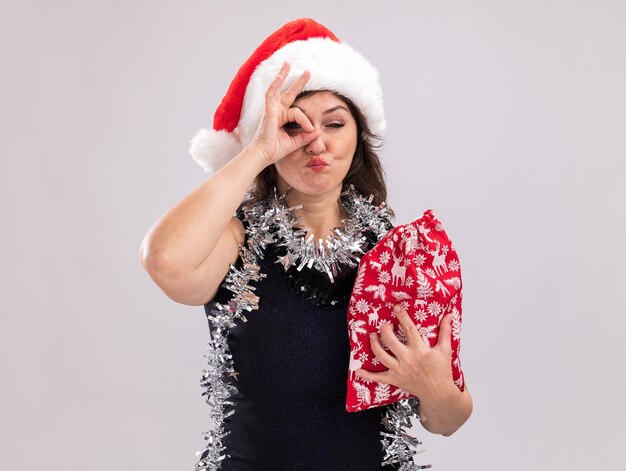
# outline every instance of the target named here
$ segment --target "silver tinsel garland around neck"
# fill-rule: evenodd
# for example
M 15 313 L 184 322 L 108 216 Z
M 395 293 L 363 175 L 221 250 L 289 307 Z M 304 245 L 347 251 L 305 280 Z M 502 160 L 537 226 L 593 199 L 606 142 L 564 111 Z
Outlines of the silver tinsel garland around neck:
M 214 423 L 214 429 L 204 433 L 205 448 L 197 453 L 200 457 L 195 467 L 195 471 L 217 471 L 228 456 L 222 440 L 227 434 L 224 428 L 224 420 L 235 413 L 235 404 L 230 397 L 237 393 L 237 388 L 227 381 L 228 376 L 237 377 L 227 340 L 230 328 L 235 326 L 235 319 L 247 322 L 244 312 L 258 309 L 259 298 L 254 294 L 255 288 L 251 283 L 258 282 L 267 275 L 260 273 L 259 259 L 264 257 L 264 251 L 269 244 L 278 244 L 286 248 L 286 255 L 276 261 L 286 270 L 293 266 L 300 270 L 306 266 L 327 274 L 332 283 L 340 265 L 357 266 L 366 243 L 363 233 L 367 230 L 373 231 L 379 240 L 386 234 L 389 228 L 390 213 L 384 203 L 377 207 L 372 204 L 373 195 L 365 198 L 351 186 L 339 198 L 350 217 L 342 221 L 344 229 L 334 228 L 334 234 L 326 238 L 326 248 L 321 240 L 313 242 L 311 235 L 305 240 L 306 229 L 296 228 L 299 221 L 294 212 L 301 206 L 288 207 L 285 195 L 279 195 L 275 188 L 272 195 L 265 201 L 243 208 L 244 219 L 247 223 L 246 234 L 246 246 L 239 245 L 242 268 L 230 267 L 223 284 L 234 294 L 227 304 L 216 303 L 207 318 L 210 325 L 211 338 L 205 356 L 208 366 L 203 372 L 201 383 L 206 401 L 212 409 L 210 415 Z M 420 441 L 405 432 L 405 427 L 411 427 L 411 418 L 417 418 L 417 398 L 401 400 L 388 406 L 382 421 L 387 432 L 381 432 L 384 451 L 383 465 L 395 465 L 399 471 L 413 471 L 430 468 L 430 465 L 417 465 L 411 460 Z
M 295 215 L 296 210 L 302 208 L 302 205 L 289 207 L 286 200 L 289 190 L 283 195 L 278 195 L 276 188 L 264 204 L 256 204 L 244 209 L 245 219 L 249 226 L 248 234 L 251 250 L 261 257 L 268 244 L 276 243 L 285 249 L 286 254 L 278 260 L 286 271 L 292 266 L 296 266 L 299 272 L 305 266 L 327 274 L 332 283 L 336 277 L 340 266 L 356 267 L 366 245 L 366 238 L 363 234 L 368 229 L 373 231 L 380 240 L 387 232 L 390 216 L 389 210 L 383 203 L 378 208 L 371 204 L 372 194 L 367 198 L 360 195 L 352 185 L 341 194 L 339 201 L 350 216 L 342 221 L 344 228 L 334 227 L 333 233 L 325 239 L 314 239 L 313 233 L 305 238 L 307 231 L 311 228 L 297 228 L 300 218 Z

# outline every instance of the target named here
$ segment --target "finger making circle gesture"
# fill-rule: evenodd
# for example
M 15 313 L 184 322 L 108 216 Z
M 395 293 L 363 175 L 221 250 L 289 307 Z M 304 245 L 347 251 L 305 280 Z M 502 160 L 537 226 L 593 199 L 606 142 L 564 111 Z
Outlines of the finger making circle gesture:
M 281 89 L 290 70 L 290 66 L 286 61 L 267 89 L 265 95 L 265 104 L 264 113 L 252 144 L 256 147 L 263 162 L 267 165 L 274 163 L 293 151 L 310 143 L 320 135 L 321 131 L 316 129 L 306 115 L 299 108 L 291 106 L 310 78 L 310 72 L 304 71 L 285 92 L 281 93 Z M 295 133 L 287 133 L 282 127 L 289 122 L 297 123 L 301 127 L 301 132 Z

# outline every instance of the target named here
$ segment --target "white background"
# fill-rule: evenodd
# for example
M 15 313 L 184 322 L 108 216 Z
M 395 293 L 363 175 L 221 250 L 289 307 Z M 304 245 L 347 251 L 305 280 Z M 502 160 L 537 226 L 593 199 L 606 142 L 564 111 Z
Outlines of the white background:
M 140 266 L 137 249 L 145 233 L 160 216 L 207 177 L 187 153 L 189 140 L 198 128 L 210 126 L 214 111 L 239 66 L 266 36 L 288 20 L 312 16 L 366 56 L 380 70 L 388 122 L 383 158 L 397 224 L 409 222 L 431 207 L 442 220 L 459 253 L 464 277 L 463 369 L 475 404 L 472 418 L 448 439 L 414 428 L 427 449 L 418 461 L 432 463 L 435 470 L 619 470 L 623 469 L 624 422 L 624 282 L 626 115 L 626 3 L 622 1 L 278 1 L 4 1 L 0 15 L 0 39 L 2 59 L 0 205 L 1 209 L 0 468 L 8 470 L 191 470 L 209 422 L 199 383 L 208 331 L 203 308 L 175 304 L 160 291 Z

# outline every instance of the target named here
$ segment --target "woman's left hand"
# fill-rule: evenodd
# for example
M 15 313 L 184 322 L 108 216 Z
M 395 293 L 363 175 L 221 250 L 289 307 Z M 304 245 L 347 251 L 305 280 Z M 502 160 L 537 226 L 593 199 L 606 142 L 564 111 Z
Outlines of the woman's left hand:
M 440 320 L 438 340 L 435 346 L 431 348 L 427 340 L 423 339 L 417 327 L 410 317 L 403 305 L 395 305 L 394 310 L 407 341 L 404 345 L 395 335 L 392 324 L 386 324 L 381 327 L 380 332 L 385 345 L 393 354 L 388 353 L 383 347 L 377 335 L 373 333 L 370 339 L 373 352 L 379 360 L 389 370 L 382 372 L 375 372 L 359 369 L 356 373 L 364 380 L 390 384 L 398 387 L 419 398 L 420 402 L 429 403 L 447 398 L 454 393 L 455 385 L 452 378 L 451 358 L 452 352 L 450 336 L 451 332 L 451 313 L 445 316 Z
M 448 436 L 452 434 L 465 423 L 471 414 L 474 405 L 466 384 L 462 393 L 453 381 L 451 362 L 452 351 L 450 338 L 451 330 L 451 313 L 445 316 L 440 320 L 437 344 L 431 348 L 427 339 L 423 339 L 418 329 L 403 306 L 395 306 L 394 310 L 408 343 L 404 344 L 396 337 L 391 324 L 383 325 L 380 330 L 384 342 L 393 355 L 385 351 L 377 335 L 372 334 L 371 341 L 372 351 L 388 370 L 383 372 L 371 372 L 361 369 L 356 372 L 363 380 L 392 384 L 419 398 L 419 411 L 421 424 L 431 432 Z

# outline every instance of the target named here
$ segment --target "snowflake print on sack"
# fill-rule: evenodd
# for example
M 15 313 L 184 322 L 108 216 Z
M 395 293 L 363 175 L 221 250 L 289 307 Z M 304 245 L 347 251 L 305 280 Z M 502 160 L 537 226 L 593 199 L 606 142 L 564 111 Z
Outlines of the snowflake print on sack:
M 442 306 L 437 302 L 433 302 L 429 304 L 427 308 L 428 312 L 431 316 L 438 317 L 439 317 L 442 312 Z
M 383 265 L 387 265 L 390 260 L 390 256 L 389 252 L 383 252 L 380 257 L 380 264 Z
M 421 253 L 419 253 L 414 257 L 413 262 L 415 266 L 420 267 L 425 263 L 426 259 L 425 255 Z
M 428 315 L 426 311 L 422 310 L 418 310 L 417 312 L 416 310 L 414 317 L 416 322 L 418 323 L 422 323 L 426 320 L 427 316 Z
M 356 310 L 360 313 L 366 313 L 369 309 L 369 303 L 366 301 L 362 299 L 356 303 Z
M 448 264 L 448 270 L 451 271 L 458 271 L 460 267 L 458 260 L 451 260 Z
M 391 277 L 389 273 L 385 271 L 381 271 L 378 276 L 378 281 L 381 283 L 387 283 L 390 281 Z
M 368 252 L 361 258 L 357 275 L 358 283 L 351 296 L 348 310 L 350 338 L 350 361 L 347 385 L 346 411 L 352 412 L 394 403 L 412 397 L 409 393 L 393 385 L 388 385 L 358 378 L 353 372 L 361 368 L 374 372 L 387 370 L 372 351 L 369 336 L 372 332 L 379 334 L 382 325 L 389 323 L 393 325 L 395 334 L 401 342 L 406 343 L 406 336 L 392 310 L 394 304 L 403 304 L 415 324 L 424 342 L 433 347 L 437 342 L 440 320 L 448 313 L 452 314 L 452 327 L 450 337 L 452 349 L 451 367 L 454 384 L 463 392 L 464 383 L 460 360 L 462 281 L 460 265 L 457 254 L 442 224 L 430 209 L 423 216 L 409 224 L 393 228 Z M 390 351 L 380 336 L 380 341 L 385 351 Z

